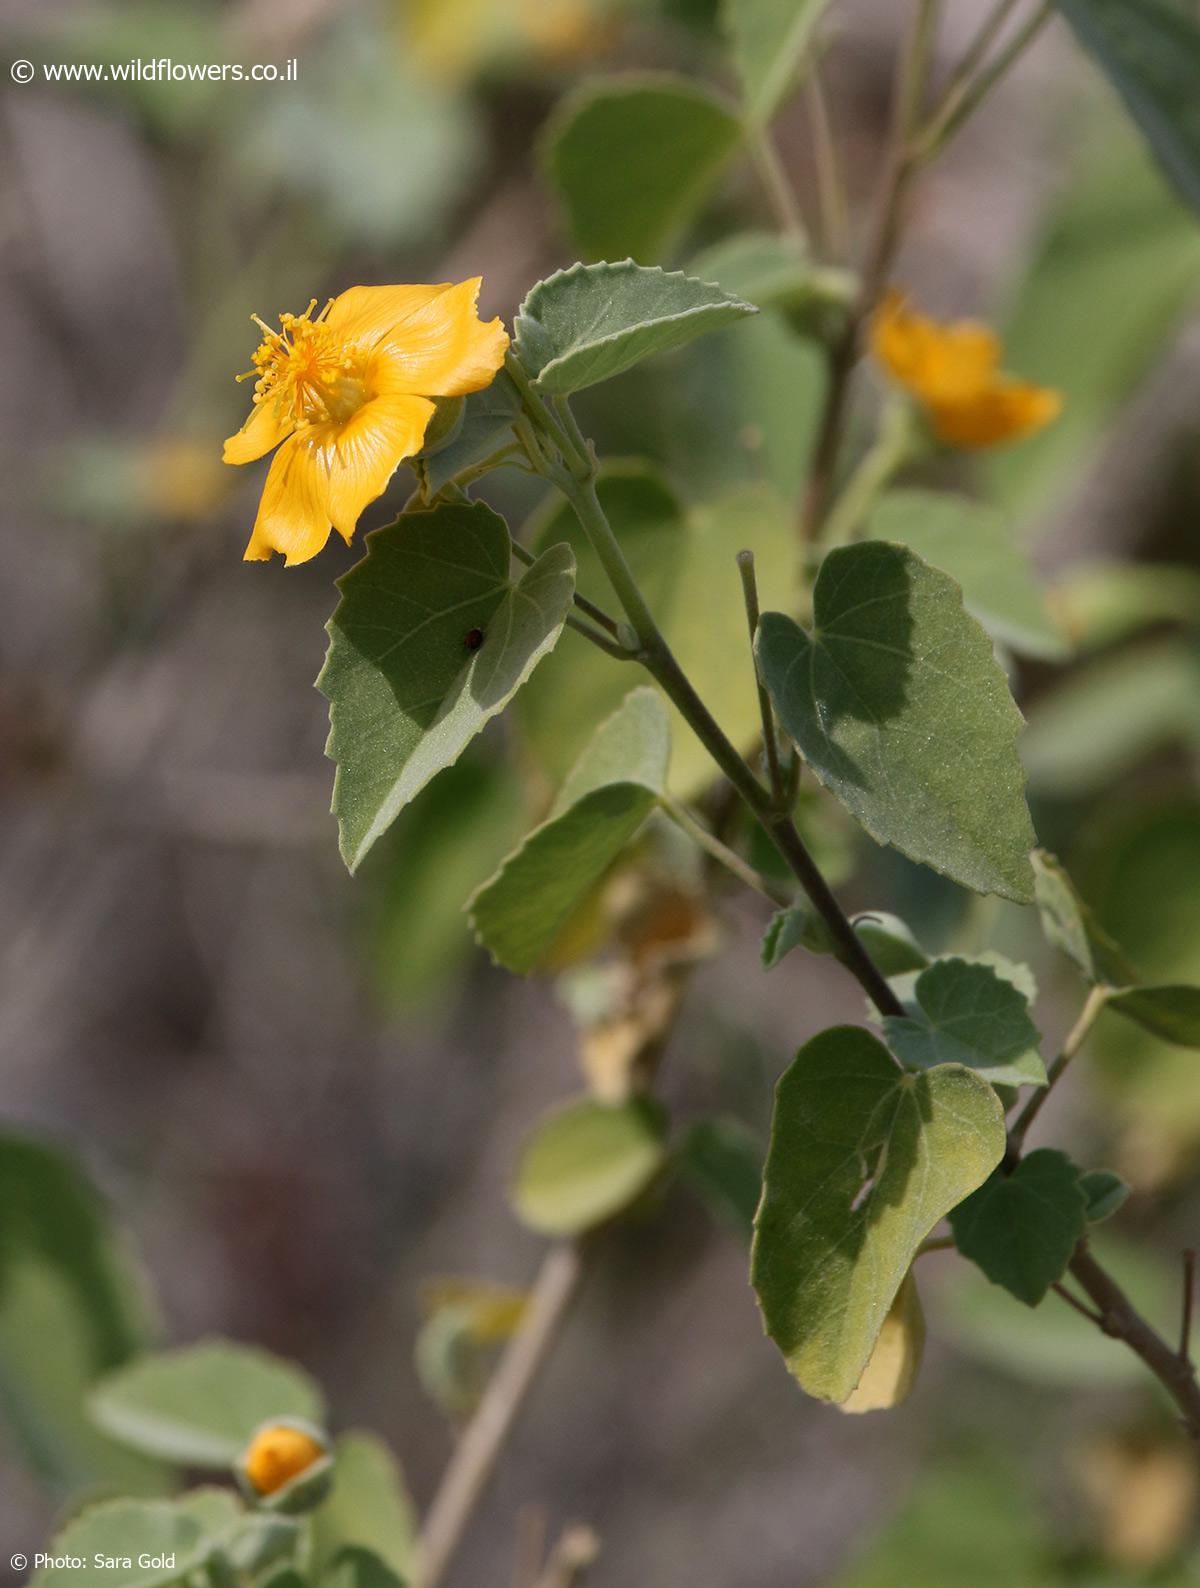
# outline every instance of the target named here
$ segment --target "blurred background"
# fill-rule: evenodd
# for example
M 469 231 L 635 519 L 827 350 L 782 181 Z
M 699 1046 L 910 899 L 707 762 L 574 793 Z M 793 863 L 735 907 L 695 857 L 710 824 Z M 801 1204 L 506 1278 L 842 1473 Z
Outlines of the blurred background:
M 423 1281 L 449 1272 L 525 1284 L 541 1248 L 505 1208 L 508 1170 L 532 1118 L 579 1086 L 574 1025 L 554 984 L 513 982 L 472 946 L 459 907 L 526 825 L 539 793 L 501 757 L 512 723 L 495 723 L 431 805 L 419 800 L 354 882 L 338 861 L 318 673 L 335 578 L 359 556 L 336 541 L 307 567 L 241 563 L 263 471 L 224 468 L 219 443 L 242 421 L 255 311 L 267 318 L 359 283 L 484 278 L 482 309 L 508 318 L 533 280 L 576 257 L 538 170 L 537 133 L 560 95 L 591 72 L 651 67 L 729 80 L 710 0 L 2 0 L 3 60 L 298 62 L 294 83 L 12 83 L 6 69 L 0 118 L 0 464 L 0 1083 L 6 1144 L 53 1143 L 96 1188 L 142 1281 L 136 1319 L 83 1339 L 54 1279 L 67 1236 L 40 1235 L 37 1179 L 0 1171 L 0 1560 L 36 1549 L 80 1489 L 137 1478 L 78 1412 L 86 1381 L 145 1338 L 178 1343 L 220 1332 L 301 1360 L 325 1383 L 338 1423 L 372 1426 L 394 1445 L 419 1503 L 431 1496 L 454 1437 L 437 1368 L 415 1360 Z M 1198 1499 L 1196 1468 L 1136 1362 L 1051 1299 L 1033 1314 L 949 1256 L 922 1260 L 931 1345 L 916 1395 L 896 1414 L 851 1419 L 802 1399 L 760 1330 L 741 1236 L 680 1190 L 612 1238 L 452 1579 L 507 1584 L 521 1508 L 594 1525 L 604 1545 L 595 1585 L 887 1588 L 1186 1582 Z M 1046 578 L 1074 656 L 1016 669 L 1038 831 L 1148 975 L 1200 981 L 1200 334 L 1200 229 L 1169 195 L 1063 30 L 1052 29 L 919 189 L 900 273 L 929 311 L 990 315 L 1008 332 L 1012 368 L 1066 390 L 1065 418 L 1041 438 L 983 461 L 968 481 L 1010 511 Z M 1106 1235 L 1105 1252 L 1166 1331 L 1176 1328 L 1179 1248 L 1197 1239 L 1200 1058 L 1103 1024 L 1091 1059 L 1042 1118 L 1085 1160 L 1119 1169 L 1139 1193 Z M 862 1005 L 835 965 L 794 956 L 768 979 L 757 966 L 757 902 L 730 897 L 716 926 L 724 950 L 692 990 L 663 1068 L 663 1094 L 682 1119 L 721 1109 L 763 1134 L 773 1080 L 801 1039 Z M 594 399 L 587 420 L 609 451 L 646 446 L 698 490 L 713 453 L 680 405 L 703 378 L 748 439 L 740 467 L 794 489 L 804 471 L 808 352 L 781 320 L 760 328 L 744 369 L 667 359 Z M 927 944 L 1034 954 L 1048 1051 L 1073 1021 L 1081 990 L 1039 946 L 1033 912 L 977 901 L 875 848 L 822 805 L 811 827 L 850 905 L 903 912 Z M 835 7 L 825 78 L 855 200 L 867 201 L 877 172 L 902 5 L 846 0 Z M 751 172 L 733 166 L 691 243 L 767 218 Z M 800 104 L 781 118 L 779 144 L 804 198 L 813 190 L 808 121 Z M 950 0 L 945 64 L 985 14 L 976 0 Z M 483 491 L 518 520 L 537 500 L 515 474 Z M 387 522 L 412 488 L 404 470 L 362 526 Z

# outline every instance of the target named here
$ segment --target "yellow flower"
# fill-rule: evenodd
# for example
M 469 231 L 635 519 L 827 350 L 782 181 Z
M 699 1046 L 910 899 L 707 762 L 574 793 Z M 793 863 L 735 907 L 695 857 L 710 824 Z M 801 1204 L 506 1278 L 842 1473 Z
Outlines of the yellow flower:
M 886 295 L 872 321 L 872 351 L 894 379 L 913 393 L 926 410 L 936 438 L 951 446 L 965 448 L 989 447 L 1033 433 L 1053 421 L 1062 409 L 1061 393 L 1028 383 L 999 370 L 1003 344 L 988 326 L 968 320 L 942 324 L 911 311 L 905 294 L 894 290 Z
M 325 1456 L 327 1450 L 315 1438 L 299 1429 L 284 1425 L 276 1425 L 259 1430 L 241 1460 L 246 1475 L 257 1494 L 272 1495 Z
M 290 566 L 310 559 L 323 548 L 333 528 L 349 543 L 362 510 L 383 492 L 399 463 L 419 451 L 436 405 L 429 399 L 466 394 L 488 386 L 503 363 L 509 339 L 498 318 L 483 324 L 476 313 L 480 277 L 457 284 L 354 287 L 334 299 L 313 319 L 314 299 L 303 315 L 281 314 L 278 333 L 255 317 L 265 336 L 244 379 L 257 377 L 252 412 L 243 427 L 225 442 L 224 461 L 234 464 L 250 463 L 276 447 L 245 560 L 265 560 L 278 550 Z

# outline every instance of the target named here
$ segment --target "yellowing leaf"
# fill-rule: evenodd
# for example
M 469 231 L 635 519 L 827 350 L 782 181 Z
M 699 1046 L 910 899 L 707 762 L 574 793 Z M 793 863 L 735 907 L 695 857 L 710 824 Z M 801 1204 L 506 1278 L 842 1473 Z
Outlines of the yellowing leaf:
M 923 1310 L 912 1270 L 905 1278 L 885 1320 L 870 1359 L 856 1388 L 839 1409 L 848 1415 L 895 1408 L 907 1399 L 916 1381 L 923 1357 L 926 1331 Z

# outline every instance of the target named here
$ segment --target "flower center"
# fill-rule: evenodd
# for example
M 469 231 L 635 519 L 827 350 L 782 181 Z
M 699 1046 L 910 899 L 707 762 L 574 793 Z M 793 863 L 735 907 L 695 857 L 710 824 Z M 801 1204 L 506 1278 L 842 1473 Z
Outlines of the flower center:
M 298 429 L 325 422 L 345 423 L 368 399 L 365 362 L 355 349 L 338 340 L 323 320 L 333 300 L 313 319 L 312 312 L 317 302 L 314 298 L 301 316 L 285 313 L 279 315 L 280 331 L 276 331 L 254 316 L 265 337 L 252 356 L 253 368 L 237 379 L 255 378 L 254 404 L 272 401 L 291 414 Z

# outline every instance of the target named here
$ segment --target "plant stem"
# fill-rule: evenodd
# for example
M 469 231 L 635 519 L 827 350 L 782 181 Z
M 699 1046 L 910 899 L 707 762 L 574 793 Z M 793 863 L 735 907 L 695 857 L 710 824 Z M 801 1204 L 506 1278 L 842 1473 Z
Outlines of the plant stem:
M 927 79 L 930 53 L 938 15 L 938 0 L 919 0 L 910 33 L 898 66 L 891 137 L 872 235 L 861 272 L 858 295 L 843 330 L 829 353 L 829 381 L 802 513 L 801 538 L 808 545 L 819 537 L 834 486 L 848 407 L 852 377 L 860 355 L 863 331 L 879 300 L 898 245 L 901 219 L 915 165 L 909 145 Z
M 914 415 L 907 398 L 895 394 L 887 405 L 876 441 L 863 456 L 858 466 L 829 511 L 822 531 L 822 544 L 828 549 L 848 543 L 880 493 L 911 455 L 914 445 Z
M 830 931 L 836 956 L 855 976 L 882 1014 L 903 1015 L 903 1007 L 858 937 L 796 829 L 789 812 L 777 809 L 772 793 L 762 785 L 701 700 L 655 623 L 596 494 L 594 473 L 582 478 L 569 466 L 550 470 L 549 475 L 573 506 L 643 648 L 640 659 L 684 717 L 719 768 L 758 819 Z
M 1092 1255 L 1085 1237 L 1079 1243 L 1069 1266 L 1070 1272 L 1095 1306 L 1099 1315 L 1097 1325 L 1105 1334 L 1126 1344 L 1139 1356 L 1168 1393 L 1180 1412 L 1184 1428 L 1190 1437 L 1200 1445 L 1200 1383 L 1190 1359 L 1177 1353 L 1139 1314 L 1123 1291 Z
M 578 633 L 615 660 L 624 661 L 636 660 L 637 653 L 629 650 L 616 641 L 608 638 L 589 623 L 569 612 L 564 621 L 567 627 Z
M 1054 15 L 1054 6 L 1046 0 L 987 68 L 951 89 L 942 104 L 914 143 L 914 159 L 922 162 L 936 155 L 1008 72 Z
M 814 65 L 810 74 L 805 93 L 816 175 L 821 218 L 821 238 L 825 256 L 844 261 L 850 246 L 849 206 L 843 171 L 839 157 L 826 95 L 819 68 Z
M 471 1518 L 491 1478 L 499 1456 L 578 1291 L 585 1270 L 581 1247 L 564 1243 L 550 1248 L 543 1260 L 521 1320 L 451 1458 L 422 1527 L 418 1548 L 420 1588 L 441 1588 Z
M 752 131 L 749 140 L 750 152 L 781 231 L 789 238 L 800 244 L 804 244 L 806 233 L 804 223 L 777 150 L 768 129 L 762 128 Z
M 1191 1341 L 1195 1295 L 1196 1263 L 1196 1251 L 1188 1248 L 1183 1254 L 1183 1296 L 1179 1356 L 1183 1361 L 1191 1361 Z
M 777 887 L 705 827 L 686 806 L 667 795 L 661 795 L 660 802 L 665 813 L 708 854 L 745 885 L 778 907 L 785 907 L 792 902 L 789 896 Z
M 1061 1051 L 1050 1066 L 1046 1086 L 1035 1090 L 1009 1131 L 1006 1161 L 1013 1167 L 1019 1160 L 1027 1134 L 1054 1088 L 1087 1038 L 1107 998 L 1108 990 L 1102 986 L 1093 986 L 1089 993 L 1078 1018 L 1065 1039 Z
M 742 583 L 751 647 L 751 665 L 754 670 L 763 736 L 764 751 L 773 798 L 778 809 L 787 807 L 786 786 L 780 762 L 773 707 L 768 693 L 759 676 L 753 650 L 760 616 L 760 610 L 753 551 L 747 549 L 737 552 L 736 560 Z

